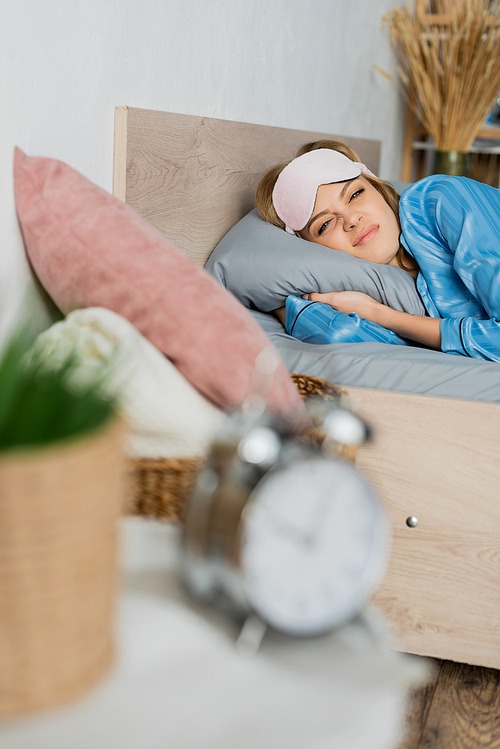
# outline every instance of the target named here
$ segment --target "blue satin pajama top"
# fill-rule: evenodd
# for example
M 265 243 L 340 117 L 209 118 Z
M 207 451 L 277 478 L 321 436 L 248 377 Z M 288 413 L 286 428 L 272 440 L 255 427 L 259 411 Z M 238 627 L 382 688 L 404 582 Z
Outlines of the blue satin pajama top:
M 400 202 L 401 242 L 421 267 L 415 283 L 429 316 L 440 318 L 441 348 L 443 352 L 500 362 L 500 190 L 467 178 L 433 175 L 416 183 L 403 192 Z M 285 328 L 289 334 L 309 343 L 376 341 L 402 345 L 417 345 L 376 324 L 353 314 L 347 315 L 332 309 L 329 305 L 311 302 L 292 296 L 287 299 Z

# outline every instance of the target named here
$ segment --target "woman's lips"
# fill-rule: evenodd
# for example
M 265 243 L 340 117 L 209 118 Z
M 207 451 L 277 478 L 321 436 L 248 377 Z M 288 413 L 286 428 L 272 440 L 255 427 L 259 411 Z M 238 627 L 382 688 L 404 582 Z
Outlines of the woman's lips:
M 375 235 L 378 232 L 379 226 L 374 224 L 370 224 L 363 230 L 356 235 L 355 236 L 353 242 L 353 246 L 362 246 L 371 240 Z

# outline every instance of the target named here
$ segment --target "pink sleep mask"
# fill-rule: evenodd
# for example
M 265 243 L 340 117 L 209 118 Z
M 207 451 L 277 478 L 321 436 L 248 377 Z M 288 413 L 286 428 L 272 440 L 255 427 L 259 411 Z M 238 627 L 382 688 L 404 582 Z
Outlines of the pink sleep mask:
M 334 183 L 347 181 L 358 177 L 363 173 L 374 176 L 362 162 L 355 162 L 337 151 L 326 148 L 308 152 L 292 160 L 281 172 L 276 182 L 272 195 L 272 199 L 277 215 L 285 224 L 286 232 L 293 234 L 305 227 L 313 211 L 319 186 Z

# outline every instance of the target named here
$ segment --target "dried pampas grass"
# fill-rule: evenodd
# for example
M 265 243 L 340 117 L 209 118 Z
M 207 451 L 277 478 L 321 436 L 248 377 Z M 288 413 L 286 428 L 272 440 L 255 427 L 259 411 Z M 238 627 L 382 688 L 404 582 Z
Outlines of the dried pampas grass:
M 391 39 L 401 64 L 398 68 L 404 86 L 407 102 L 433 140 L 438 151 L 468 151 L 500 92 L 500 0 L 435 0 L 437 13 L 446 13 L 449 19 L 445 25 L 424 24 L 413 14 L 410 6 L 393 8 L 384 15 L 382 23 L 388 25 Z

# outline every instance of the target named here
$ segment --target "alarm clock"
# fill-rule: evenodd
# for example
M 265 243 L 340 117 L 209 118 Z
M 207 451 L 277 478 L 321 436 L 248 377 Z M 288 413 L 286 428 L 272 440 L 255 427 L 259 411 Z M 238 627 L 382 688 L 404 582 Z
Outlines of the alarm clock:
M 257 619 L 264 625 L 292 636 L 314 636 L 340 626 L 361 612 L 379 582 L 386 560 L 388 539 L 387 524 L 379 501 L 365 477 L 349 462 L 338 458 L 332 444 L 358 444 L 366 439 L 369 430 L 361 420 L 337 402 L 329 406 L 323 405 L 322 427 L 326 437 L 321 447 L 297 437 L 284 423 L 265 410 L 256 408 L 233 414 L 213 441 L 206 466 L 201 472 L 187 510 L 182 540 L 181 571 L 187 587 L 199 601 L 223 606 L 240 617 Z

